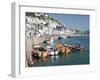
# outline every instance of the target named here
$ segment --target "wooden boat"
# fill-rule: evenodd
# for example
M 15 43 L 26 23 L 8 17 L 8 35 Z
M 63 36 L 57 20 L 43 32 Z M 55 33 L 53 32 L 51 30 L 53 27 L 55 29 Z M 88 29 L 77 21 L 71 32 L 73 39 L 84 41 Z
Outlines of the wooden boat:
M 61 44 L 58 44 L 55 46 L 58 51 L 59 51 L 58 54 L 67 54 L 71 52 L 71 50 L 67 47 L 65 47 L 65 46 Z
M 63 44 L 65 45 L 59 44 L 58 44 L 55 46 L 58 51 L 59 51 L 58 54 L 67 54 L 71 52 L 78 51 L 82 52 L 83 50 L 84 52 L 84 48 L 78 46 Z
M 40 46 L 34 46 L 32 53 L 32 56 L 36 58 L 43 58 L 48 56 L 47 50 Z
M 84 51 L 84 48 L 79 46 L 69 45 L 65 44 L 63 45 L 67 47 L 72 51 Z
M 65 55 L 71 52 L 71 51 L 68 47 L 64 47 L 64 46 L 60 49 L 58 54 L 64 54 Z

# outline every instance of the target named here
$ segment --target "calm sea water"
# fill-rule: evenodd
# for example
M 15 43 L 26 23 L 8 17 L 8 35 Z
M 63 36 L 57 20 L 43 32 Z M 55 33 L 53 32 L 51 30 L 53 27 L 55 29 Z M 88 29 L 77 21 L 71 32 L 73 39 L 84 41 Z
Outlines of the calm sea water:
M 86 37 L 77 37 L 67 38 L 60 41 L 62 44 L 76 45 L 77 46 L 80 42 L 81 47 L 85 48 L 84 49 L 84 51 L 82 52 L 72 52 L 66 55 L 58 56 L 60 55 L 56 56 L 51 56 L 47 58 L 40 59 L 36 60 L 36 61 L 33 65 L 33 67 L 38 66 L 56 66 L 60 65 L 58 66 L 65 65 L 74 65 L 85 64 L 89 64 L 89 37 L 85 36 Z M 56 40 L 55 41 L 56 43 Z

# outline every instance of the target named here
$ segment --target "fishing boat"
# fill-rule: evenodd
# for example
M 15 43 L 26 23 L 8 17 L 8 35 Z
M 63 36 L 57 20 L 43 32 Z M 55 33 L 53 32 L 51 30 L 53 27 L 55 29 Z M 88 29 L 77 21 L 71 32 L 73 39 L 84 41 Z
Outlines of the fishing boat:
M 80 44 L 77 45 L 79 46 L 71 45 L 64 44 L 65 47 L 67 47 L 72 51 L 84 51 L 84 48 L 80 46 Z
M 32 56 L 35 58 L 43 58 L 48 56 L 47 50 L 44 48 L 40 46 L 34 46 L 33 50 L 32 51 Z
M 53 56 L 59 55 L 58 54 L 58 50 L 55 49 L 50 46 L 47 46 L 48 55 Z
M 55 46 L 56 48 L 59 52 L 58 53 L 59 55 L 66 54 L 70 53 L 72 51 L 67 47 L 65 47 L 65 46 L 61 44 L 58 44 Z

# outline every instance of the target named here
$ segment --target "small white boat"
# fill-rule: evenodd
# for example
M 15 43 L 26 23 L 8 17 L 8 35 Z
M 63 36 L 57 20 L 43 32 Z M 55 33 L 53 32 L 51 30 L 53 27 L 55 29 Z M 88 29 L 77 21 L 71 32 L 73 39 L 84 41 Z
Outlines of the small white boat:
M 52 56 L 58 55 L 58 51 L 48 51 L 48 53 L 51 57 Z
M 57 55 L 58 55 L 58 51 L 54 49 L 50 46 L 47 46 L 48 55 L 52 56 Z

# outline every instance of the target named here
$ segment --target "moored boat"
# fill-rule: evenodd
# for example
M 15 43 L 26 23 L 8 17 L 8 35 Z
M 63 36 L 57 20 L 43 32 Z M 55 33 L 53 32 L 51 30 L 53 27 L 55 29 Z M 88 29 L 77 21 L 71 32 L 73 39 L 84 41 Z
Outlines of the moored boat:
M 48 56 L 47 50 L 40 46 L 34 46 L 32 53 L 32 56 L 36 58 L 43 58 Z
M 58 50 L 55 49 L 50 46 L 47 46 L 48 55 L 53 56 L 58 55 Z
M 72 51 L 84 51 L 84 48 L 79 45 L 81 44 L 77 45 L 79 46 L 71 45 L 64 44 L 65 47 L 67 47 Z

